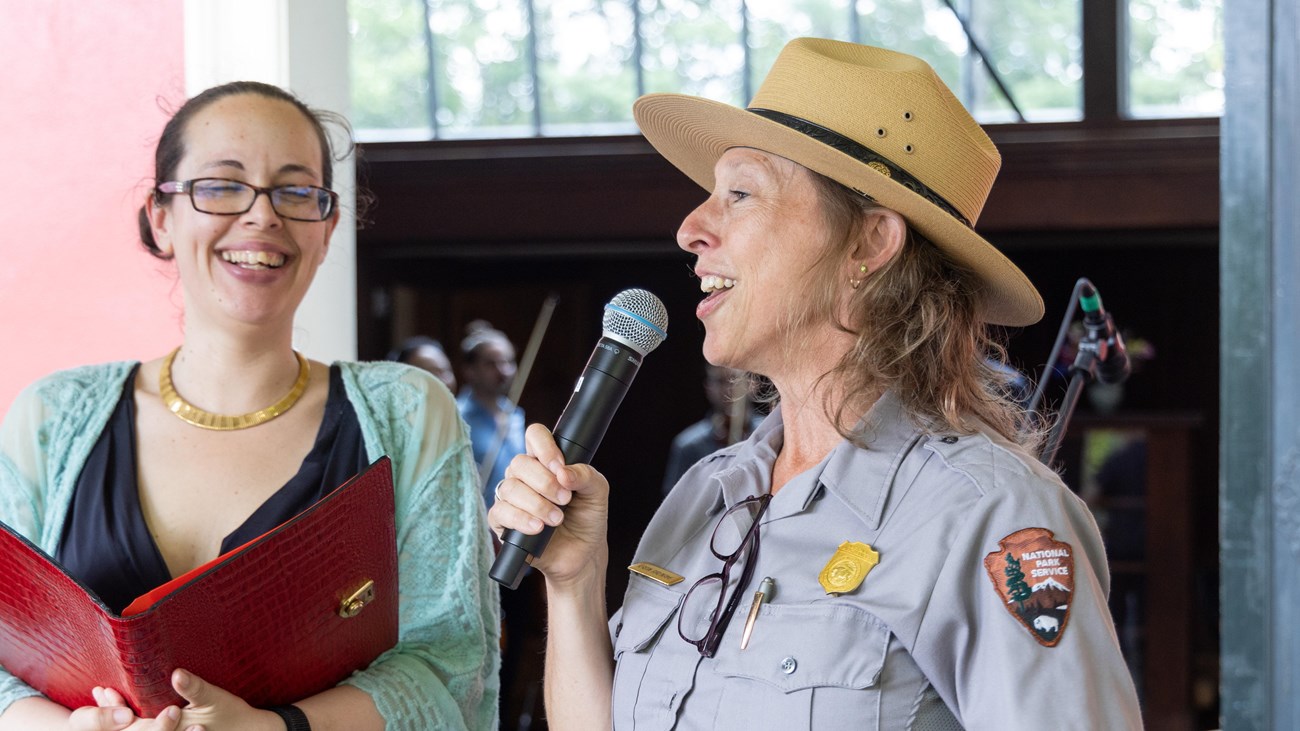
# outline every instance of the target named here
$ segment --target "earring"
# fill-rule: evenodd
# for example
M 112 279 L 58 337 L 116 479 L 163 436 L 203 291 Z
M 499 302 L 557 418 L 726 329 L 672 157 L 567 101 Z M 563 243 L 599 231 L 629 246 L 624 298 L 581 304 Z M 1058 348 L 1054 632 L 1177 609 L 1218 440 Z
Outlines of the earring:
M 865 278 L 867 271 L 867 266 L 863 263 L 859 268 L 859 272 L 864 275 L 862 278 L 850 278 L 849 282 L 853 289 L 857 290 Z

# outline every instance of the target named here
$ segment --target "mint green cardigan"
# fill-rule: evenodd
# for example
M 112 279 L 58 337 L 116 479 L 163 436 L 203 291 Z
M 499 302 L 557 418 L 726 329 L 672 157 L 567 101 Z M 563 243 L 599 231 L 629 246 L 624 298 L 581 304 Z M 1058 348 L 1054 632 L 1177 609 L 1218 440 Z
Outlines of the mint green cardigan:
M 496 729 L 499 687 L 499 594 L 488 578 L 492 549 L 466 429 L 449 392 L 428 373 L 397 363 L 339 363 L 347 395 L 358 417 L 370 460 L 388 454 L 393 465 L 400 592 L 399 643 L 368 667 L 343 681 L 370 694 L 389 729 Z M 121 362 L 70 369 L 48 376 L 22 391 L 0 425 L 0 519 L 51 555 L 55 553 L 78 476 L 121 395 L 134 363 Z M 16 700 L 38 693 L 0 668 L 0 713 Z

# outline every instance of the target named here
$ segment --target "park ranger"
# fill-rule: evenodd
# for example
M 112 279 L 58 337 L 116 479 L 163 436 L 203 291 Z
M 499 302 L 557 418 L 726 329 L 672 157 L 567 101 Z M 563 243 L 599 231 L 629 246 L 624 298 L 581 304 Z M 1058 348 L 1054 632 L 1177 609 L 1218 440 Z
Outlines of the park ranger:
M 1108 571 L 1098 531 L 1084 504 L 1031 454 L 1036 435 L 1025 432 L 988 325 L 1030 325 L 1043 315 L 1042 299 L 1024 274 L 973 230 L 1001 161 L 994 145 L 926 63 L 912 56 L 843 42 L 799 38 L 787 45 L 747 110 L 682 95 L 651 95 L 636 102 L 635 117 L 650 143 L 711 194 L 679 227 L 678 245 L 693 255 L 703 297 L 697 308 L 708 362 L 762 376 L 775 408 L 749 439 L 703 459 L 684 474 L 645 530 L 620 610 L 605 623 L 607 482 L 588 465 L 567 465 L 545 428 L 534 425 L 527 434 L 528 453 L 512 462 L 488 520 L 495 530 L 559 527 L 535 565 L 546 577 L 549 618 L 546 689 L 548 720 L 553 729 L 1049 729 L 1129 729 L 1141 727 L 1137 698 L 1107 610 Z

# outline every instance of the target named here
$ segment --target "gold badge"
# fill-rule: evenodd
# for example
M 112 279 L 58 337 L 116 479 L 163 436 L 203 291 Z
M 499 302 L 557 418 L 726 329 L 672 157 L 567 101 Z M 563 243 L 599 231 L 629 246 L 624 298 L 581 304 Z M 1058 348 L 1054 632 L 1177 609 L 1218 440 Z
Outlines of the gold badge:
M 867 575 L 879 562 L 880 556 L 869 544 L 845 541 L 841 544 L 819 575 L 819 582 L 828 595 L 837 595 L 854 591 L 863 581 Z
M 629 570 L 652 580 L 665 586 L 671 586 L 685 580 L 682 576 L 670 571 L 647 562 L 641 562 L 628 566 Z

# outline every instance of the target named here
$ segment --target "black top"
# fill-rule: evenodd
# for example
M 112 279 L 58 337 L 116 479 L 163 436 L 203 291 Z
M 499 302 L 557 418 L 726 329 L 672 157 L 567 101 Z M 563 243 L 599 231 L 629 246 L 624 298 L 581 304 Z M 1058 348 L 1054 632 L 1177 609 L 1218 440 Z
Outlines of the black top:
M 125 382 L 119 402 L 89 456 L 76 484 L 56 556 L 67 571 L 94 592 L 109 609 L 118 614 L 138 597 L 173 579 L 145 521 L 139 500 L 136 463 L 134 387 L 138 364 Z M 221 542 L 220 554 L 236 548 L 287 521 L 369 466 L 358 418 L 345 392 L 339 367 L 331 365 L 329 389 L 324 416 L 314 444 L 295 475 Z

